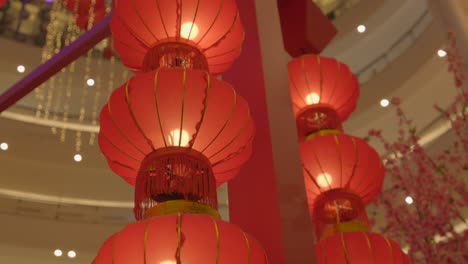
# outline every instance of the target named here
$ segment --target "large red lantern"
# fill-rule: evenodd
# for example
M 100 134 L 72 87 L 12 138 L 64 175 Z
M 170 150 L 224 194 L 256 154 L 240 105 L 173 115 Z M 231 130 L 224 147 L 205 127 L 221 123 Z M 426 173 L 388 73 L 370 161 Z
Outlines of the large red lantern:
M 398 244 L 391 240 L 376 233 L 364 232 L 347 232 L 335 235 L 317 243 L 315 247 L 316 251 L 317 263 L 320 264 L 330 263 L 337 264 L 372 264 L 376 263 L 381 264 L 409 264 L 411 263 L 407 255 L 404 254 Z
M 244 162 L 250 157 L 254 128 L 247 103 L 235 91 L 229 84 L 212 77 L 205 71 L 181 68 L 171 68 L 137 75 L 113 93 L 101 113 L 100 122 L 99 145 L 106 158 L 111 169 L 133 186 L 137 181 L 135 196 L 135 214 L 138 219 L 143 219 L 146 210 L 158 203 L 170 200 L 184 199 L 204 203 L 216 208 L 216 186 L 234 177 Z
M 235 0 L 183 0 L 159 1 L 137 0 L 120 0 L 117 5 L 111 25 L 112 32 L 115 39 L 114 46 L 124 65 L 136 71 L 148 71 L 163 67 L 183 66 L 193 68 L 208 70 L 213 74 L 221 73 L 227 70 L 235 59 L 239 56 L 244 37 L 244 32 L 239 17 Z
M 302 141 L 308 136 L 322 130 L 342 130 L 341 125 L 355 109 L 359 95 L 359 85 L 357 79 L 346 65 L 334 59 L 323 57 L 316 55 L 304 55 L 292 60 L 288 65 L 290 85 L 290 89 L 300 140 Z
M 191 263 L 195 264 L 208 263 L 231 264 L 264 264 L 268 263 L 263 249 L 257 241 L 238 227 L 212 216 L 200 214 L 174 214 L 155 217 L 129 225 L 119 232 L 108 239 L 101 248 L 92 264 L 139 264 L 149 263 L 168 264 Z
M 332 134 L 309 139 L 300 145 L 301 157 L 303 164 L 303 170 L 309 206 L 315 222 L 317 235 L 322 236 L 327 228 L 339 222 L 358 221 L 365 225 L 367 221 L 364 205 L 368 203 L 381 192 L 385 171 L 378 153 L 363 140 L 359 138 L 344 134 Z

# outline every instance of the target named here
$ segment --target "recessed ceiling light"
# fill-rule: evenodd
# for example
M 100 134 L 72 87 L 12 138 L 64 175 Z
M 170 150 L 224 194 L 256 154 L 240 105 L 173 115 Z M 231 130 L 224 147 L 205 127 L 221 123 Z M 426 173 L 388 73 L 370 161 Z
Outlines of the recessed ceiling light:
M 17 67 L 17 71 L 20 73 L 24 73 L 25 71 L 25 66 L 23 65 L 18 65 Z
M 74 156 L 74 160 L 77 162 L 81 162 L 82 160 L 82 156 L 79 154 L 75 154 Z
M 94 86 L 95 82 L 94 79 L 90 78 L 86 81 L 86 82 L 88 86 L 91 86 L 89 87 Z
M 63 252 L 59 249 L 57 249 L 54 251 L 54 255 L 57 257 L 58 257 L 62 256 Z
M 76 252 L 72 250 L 70 250 L 69 252 L 68 250 L 67 256 L 70 258 L 75 258 L 76 256 Z
M 357 31 L 360 33 L 364 33 L 366 30 L 366 26 L 364 25 L 361 25 L 357 26 Z
M 441 58 L 446 56 L 447 54 L 447 52 L 445 50 L 439 49 L 437 53 L 440 58 L 441 56 Z
M 0 149 L 4 151 L 8 150 L 8 146 L 9 147 L 7 143 L 1 143 L 0 145 Z
M 380 101 L 380 105 L 383 107 L 385 107 L 389 106 L 390 103 L 388 99 L 383 99 Z
M 412 197 L 411 196 L 407 196 L 405 199 L 405 202 L 408 204 L 412 204 L 414 201 Z

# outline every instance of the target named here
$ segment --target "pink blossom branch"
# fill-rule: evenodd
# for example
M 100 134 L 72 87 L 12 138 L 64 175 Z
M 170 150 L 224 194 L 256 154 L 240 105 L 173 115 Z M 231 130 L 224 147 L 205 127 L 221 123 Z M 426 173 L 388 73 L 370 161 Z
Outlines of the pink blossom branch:
M 413 125 L 412 120 L 407 117 L 400 105 L 400 99 L 396 98 L 392 99 L 392 104 L 395 108 L 398 122 L 398 137 L 393 143 L 384 138 L 381 131 L 375 130 L 369 130 L 368 139 L 375 139 L 382 144 L 387 153 L 385 166 L 390 177 L 391 185 L 376 201 L 376 206 L 384 210 L 387 222 L 384 233 L 409 246 L 411 258 L 417 263 L 468 263 L 467 248 L 468 232 L 457 234 L 454 229 L 453 222 L 457 220 L 466 221 L 460 214 L 460 208 L 468 206 L 468 193 L 465 179 L 468 171 L 468 93 L 466 86 L 466 78 L 462 70 L 464 65 L 454 34 L 450 33 L 446 50 L 447 54 L 448 70 L 453 73 L 457 95 L 447 109 L 435 106 L 436 110 L 450 123 L 451 129 L 456 136 L 448 148 L 434 155 L 429 154 L 420 144 L 416 129 Z M 409 205 L 403 202 L 406 196 L 410 196 L 414 199 L 414 203 Z M 434 239 L 436 234 L 447 238 L 447 241 L 438 242 Z

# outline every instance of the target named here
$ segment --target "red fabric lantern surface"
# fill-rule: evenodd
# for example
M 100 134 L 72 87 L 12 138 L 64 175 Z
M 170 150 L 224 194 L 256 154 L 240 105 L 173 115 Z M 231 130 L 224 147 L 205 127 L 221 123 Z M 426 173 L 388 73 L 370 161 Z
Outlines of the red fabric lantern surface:
M 89 15 L 89 10 L 90 12 L 91 7 L 93 7 L 95 12 L 101 11 L 105 11 L 106 6 L 105 5 L 105 0 L 67 0 L 63 2 L 67 3 L 65 4 L 66 8 L 70 11 L 75 13 L 75 10 L 78 15 Z M 95 1 L 95 2 L 93 6 L 93 1 Z
M 292 60 L 288 65 L 290 88 L 294 111 L 296 117 L 300 139 L 303 140 L 309 134 L 325 129 L 336 129 L 341 130 L 341 123 L 346 120 L 355 109 L 359 95 L 359 85 L 357 79 L 346 65 L 332 58 L 328 58 L 315 55 L 304 55 Z
M 101 248 L 97 256 L 92 263 L 97 264 L 109 264 L 113 263 L 126 264 L 142 264 L 147 263 L 170 264 L 184 263 L 199 264 L 209 263 L 230 264 L 264 264 L 268 263 L 263 248 L 256 240 L 236 226 L 207 215 L 187 214 L 171 215 L 155 217 L 129 225 L 106 241 Z
M 194 68 L 208 70 L 213 74 L 221 73 L 227 70 L 235 59 L 239 56 L 244 37 L 244 31 L 238 13 L 237 5 L 235 0 L 190 0 L 158 1 L 136 0 L 120 0 L 117 5 L 111 25 L 111 29 L 115 39 L 114 46 L 124 65 L 136 71 L 150 71 L 170 63 L 175 58 L 184 57 L 185 65 Z
M 105 156 L 111 169 L 130 184 L 134 186 L 139 169 L 146 157 L 158 150 L 173 147 L 179 147 L 198 152 L 208 160 L 212 169 L 218 185 L 234 177 L 238 172 L 241 166 L 250 156 L 254 131 L 254 127 L 247 102 L 237 94 L 229 84 L 213 77 L 204 71 L 179 68 L 165 69 L 137 75 L 122 86 L 114 91 L 101 113 L 100 119 L 101 127 L 98 140 L 101 150 Z
M 313 138 L 300 144 L 300 149 L 309 207 L 314 219 L 317 236 L 321 236 L 326 227 L 340 222 L 353 221 L 357 220 L 363 224 L 367 225 L 367 217 L 363 206 L 368 203 L 381 192 L 385 171 L 378 153 L 362 139 L 344 134 L 333 134 Z
M 320 264 L 324 263 L 343 264 L 372 264 L 376 263 L 381 264 L 410 264 L 411 262 L 408 256 L 404 254 L 398 244 L 391 240 L 375 233 L 365 232 L 350 232 L 335 235 L 317 243 L 315 247 L 316 251 L 317 263 Z
M 90 22 L 90 18 L 89 14 L 78 14 L 76 18 L 76 23 L 79 28 L 83 30 L 88 30 L 89 22 Z M 93 26 L 96 24 L 106 16 L 106 12 L 103 8 L 102 10 L 97 10 L 94 14 L 92 25 Z
M 7 2 L 7 0 L 0 0 L 0 8 L 2 8 Z

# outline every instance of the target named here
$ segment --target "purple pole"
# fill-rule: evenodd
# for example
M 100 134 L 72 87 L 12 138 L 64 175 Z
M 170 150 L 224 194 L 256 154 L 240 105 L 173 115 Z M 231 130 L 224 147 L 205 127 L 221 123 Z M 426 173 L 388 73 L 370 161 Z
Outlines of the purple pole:
M 0 96 L 0 113 L 4 111 L 46 81 L 52 76 L 85 53 L 102 40 L 111 34 L 109 25 L 112 17 L 112 13 L 110 13 L 90 30 L 86 32 L 75 41 L 68 46 L 64 48 L 57 54 L 47 61 L 36 68 L 30 73 L 11 87 Z

